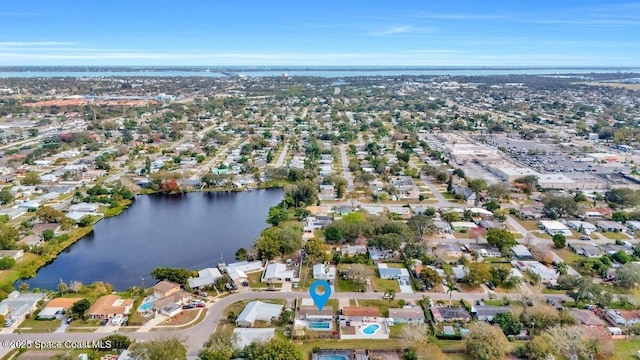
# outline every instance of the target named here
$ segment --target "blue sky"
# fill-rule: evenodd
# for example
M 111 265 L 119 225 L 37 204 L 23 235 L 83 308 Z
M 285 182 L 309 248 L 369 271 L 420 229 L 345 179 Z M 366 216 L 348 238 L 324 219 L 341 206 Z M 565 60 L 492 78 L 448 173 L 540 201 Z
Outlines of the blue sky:
M 370 0 L 278 1 L 141 0 L 77 1 L 24 0 L 5 1 L 0 9 L 0 65 L 205 65 L 209 66 L 274 65 L 325 65 L 346 66 L 363 65 L 466 66 L 640 66 L 640 2 L 572 0 L 500 1 L 496 0 L 454 1 L 403 0 L 387 1 Z

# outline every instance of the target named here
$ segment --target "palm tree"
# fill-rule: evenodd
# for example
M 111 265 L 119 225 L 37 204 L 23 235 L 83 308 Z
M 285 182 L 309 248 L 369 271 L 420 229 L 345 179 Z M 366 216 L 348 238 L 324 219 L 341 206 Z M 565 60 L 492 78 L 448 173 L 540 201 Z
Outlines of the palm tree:
M 564 262 L 558 262 L 555 266 L 555 268 L 556 272 L 560 275 L 566 275 L 568 272 L 568 267 L 566 263 Z
M 461 291 L 457 287 L 455 283 L 456 282 L 448 281 L 447 285 L 448 289 L 447 289 L 446 293 L 449 294 L 449 307 L 451 307 L 452 303 L 452 293 L 455 291 Z
M 390 302 L 395 298 L 396 292 L 394 289 L 386 289 L 384 295 L 388 297 L 389 302 Z

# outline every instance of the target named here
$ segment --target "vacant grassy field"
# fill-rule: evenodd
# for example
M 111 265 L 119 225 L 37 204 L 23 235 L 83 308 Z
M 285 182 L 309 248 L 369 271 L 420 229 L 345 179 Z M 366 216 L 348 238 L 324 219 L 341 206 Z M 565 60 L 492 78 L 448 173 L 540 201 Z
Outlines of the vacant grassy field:
M 640 348 L 640 341 L 637 337 L 630 340 L 615 340 L 614 345 L 615 359 L 622 360 L 626 360 L 637 359 L 637 353 Z
M 397 280 L 383 279 L 381 279 L 377 277 L 376 276 L 373 280 L 373 285 L 375 290 L 377 290 L 382 293 L 384 293 L 387 289 L 391 289 L 399 293 L 400 289 L 400 288 Z
M 581 257 L 581 256 L 575 253 L 567 248 L 562 248 L 564 249 L 555 249 L 554 252 L 559 256 L 568 264 L 572 264 L 578 261 Z
M 604 232 L 601 234 L 607 238 L 613 240 L 628 240 L 629 238 L 625 233 L 619 232 Z
M 56 319 L 50 320 L 37 320 L 33 317 L 26 320 L 19 326 L 19 331 L 23 333 L 31 333 L 50 332 L 54 332 L 61 325 L 61 321 Z
M 353 281 L 342 279 L 341 277 L 337 277 L 335 283 L 335 287 L 337 291 L 342 292 L 358 292 L 361 290 L 365 290 L 366 285 L 362 285 L 357 283 Z

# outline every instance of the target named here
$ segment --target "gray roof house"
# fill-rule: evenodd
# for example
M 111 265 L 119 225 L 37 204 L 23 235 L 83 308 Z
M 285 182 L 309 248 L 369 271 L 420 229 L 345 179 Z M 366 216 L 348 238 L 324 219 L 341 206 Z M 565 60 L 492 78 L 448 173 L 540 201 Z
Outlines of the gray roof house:
M 403 268 L 387 268 L 387 264 L 379 263 L 378 268 L 379 274 L 381 279 L 392 279 L 396 280 L 409 281 L 410 275 L 407 269 Z
M 191 288 L 195 289 L 206 286 L 213 285 L 218 278 L 222 277 L 221 272 L 216 268 L 206 268 L 198 271 L 199 276 L 197 277 L 188 279 L 188 283 Z
M 238 316 L 236 320 L 236 325 L 239 327 L 252 327 L 256 321 L 270 322 L 278 318 L 283 308 L 283 305 L 266 303 L 259 301 L 253 301 L 248 303 L 241 313 Z
M 473 306 L 471 312 L 478 320 L 483 321 L 492 321 L 495 316 L 500 313 L 507 313 L 512 311 L 511 307 L 507 306 Z
M 5 315 L 5 318 L 10 319 L 15 319 L 17 323 L 18 323 L 24 320 L 27 314 L 31 313 L 35 309 L 38 302 L 44 298 L 44 293 L 26 293 L 22 294 L 15 290 L 14 292 L 10 293 L 7 298 L 0 302 L 0 314 Z

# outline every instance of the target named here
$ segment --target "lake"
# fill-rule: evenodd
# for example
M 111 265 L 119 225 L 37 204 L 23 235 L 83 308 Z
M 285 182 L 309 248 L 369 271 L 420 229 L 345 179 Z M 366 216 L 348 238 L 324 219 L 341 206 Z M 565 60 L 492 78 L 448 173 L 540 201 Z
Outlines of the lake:
M 56 289 L 60 279 L 68 284 L 72 281 L 80 281 L 84 284 L 101 281 L 113 284 L 116 290 L 122 291 L 134 285 L 141 286 L 143 282 L 146 287 L 153 285 L 154 281 L 149 274 L 156 267 L 182 267 L 192 269 L 215 267 L 222 261 L 234 262 L 236 250 L 241 247 L 250 248 L 261 231 L 269 225 L 265 222 L 269 208 L 282 200 L 283 192 L 279 189 L 232 193 L 188 193 L 177 195 L 157 195 L 137 196 L 133 204 L 119 216 L 102 220 L 94 226 L 94 231 L 63 251 L 54 262 L 40 269 L 36 277 L 26 280 L 31 289 L 37 288 Z

